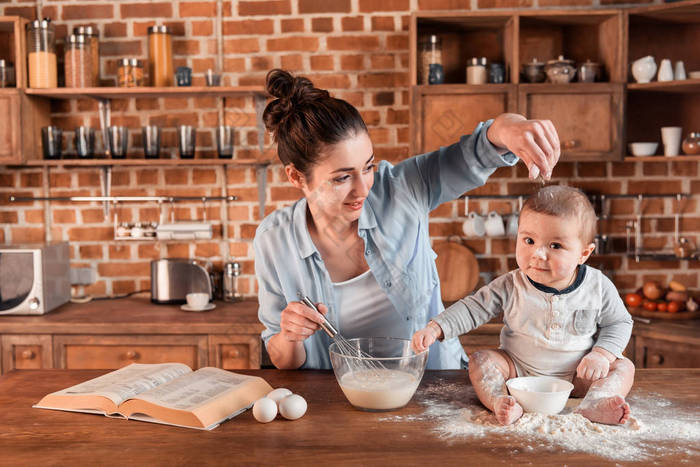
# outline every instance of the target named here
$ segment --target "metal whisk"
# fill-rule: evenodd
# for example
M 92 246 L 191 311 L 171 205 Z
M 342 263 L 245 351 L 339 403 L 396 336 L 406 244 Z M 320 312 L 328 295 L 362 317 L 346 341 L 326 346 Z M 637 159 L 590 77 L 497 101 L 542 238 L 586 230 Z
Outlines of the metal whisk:
M 321 327 L 331 338 L 337 346 L 341 354 L 350 358 L 348 360 L 349 364 L 354 367 L 354 371 L 367 370 L 373 371 L 386 369 L 382 363 L 378 361 L 371 355 L 364 351 L 359 347 L 354 346 L 337 331 L 334 327 L 317 308 L 309 298 L 300 292 L 298 292 L 298 297 L 303 303 L 321 316 L 322 320 Z

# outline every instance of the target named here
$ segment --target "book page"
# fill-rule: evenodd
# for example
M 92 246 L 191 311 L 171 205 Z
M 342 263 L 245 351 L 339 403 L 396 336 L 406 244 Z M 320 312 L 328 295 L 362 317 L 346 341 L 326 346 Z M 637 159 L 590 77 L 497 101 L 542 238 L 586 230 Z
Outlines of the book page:
M 212 367 L 205 367 L 144 393 L 139 394 L 137 399 L 147 401 L 157 405 L 173 409 L 187 411 L 193 411 L 225 393 L 238 387 L 256 377 L 238 374 Z
M 117 406 L 126 400 L 146 391 L 167 383 L 180 376 L 192 372 L 188 366 L 180 363 L 165 363 L 163 364 L 132 364 L 107 374 L 87 381 L 55 393 L 57 395 L 94 395 L 106 397 L 112 401 Z

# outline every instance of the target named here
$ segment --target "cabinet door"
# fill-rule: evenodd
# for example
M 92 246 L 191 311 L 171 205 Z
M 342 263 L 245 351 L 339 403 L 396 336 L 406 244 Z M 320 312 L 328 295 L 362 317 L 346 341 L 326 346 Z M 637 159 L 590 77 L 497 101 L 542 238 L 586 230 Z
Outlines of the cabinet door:
M 500 85 L 491 85 L 474 86 L 456 85 L 418 86 L 413 88 L 412 102 L 413 110 L 412 153 L 417 154 L 432 151 L 457 142 L 462 135 L 471 134 L 478 123 L 493 118 L 502 113 L 516 110 L 517 102 L 516 86 L 508 84 Z
M 644 337 L 635 336 L 635 355 L 636 359 L 635 364 L 637 367 L 650 368 L 696 368 L 700 367 L 700 347 L 694 345 Z
M 0 126 L 0 163 L 19 163 L 22 161 L 21 154 L 21 137 L 19 129 L 21 117 L 19 91 L 12 89 L 2 89 L 0 92 L 0 114 L 3 122 Z
M 207 335 L 119 335 L 99 336 L 71 335 L 56 335 L 54 341 L 55 368 L 72 369 L 117 369 L 132 363 L 158 363 L 177 362 L 186 364 L 194 369 L 208 365 L 207 350 Z
M 14 369 L 45 369 L 52 368 L 52 340 L 50 335 L 1 335 L 2 355 L 2 373 L 6 373 Z
M 220 368 L 229 370 L 242 369 L 259 369 L 261 364 L 261 337 L 257 335 L 211 335 L 209 339 L 209 359 L 211 365 Z
M 562 150 L 562 160 L 620 160 L 622 156 L 622 145 L 623 85 L 614 83 L 595 83 L 591 84 L 576 83 L 568 85 L 532 84 L 519 86 L 519 106 L 518 111 L 530 119 L 543 119 L 552 121 L 558 133 Z

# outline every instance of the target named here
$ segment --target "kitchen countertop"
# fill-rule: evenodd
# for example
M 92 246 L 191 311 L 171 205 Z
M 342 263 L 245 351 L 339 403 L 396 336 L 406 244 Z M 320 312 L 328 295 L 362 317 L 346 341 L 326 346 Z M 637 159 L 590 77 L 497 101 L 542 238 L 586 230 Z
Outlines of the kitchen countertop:
M 488 466 L 496 464 L 575 465 L 615 465 L 616 461 L 591 454 L 566 450 L 556 446 L 526 450 L 518 440 L 496 433 L 483 438 L 463 438 L 444 439 L 434 432 L 437 422 L 424 415 L 427 397 L 447 402 L 457 399 L 478 406 L 464 371 L 427 371 L 413 400 L 404 408 L 394 412 L 372 413 L 356 410 L 349 405 L 330 371 L 245 370 L 240 373 L 260 375 L 274 387 L 286 387 L 306 398 L 309 405 L 308 414 L 296 421 L 276 420 L 268 424 L 255 422 L 249 410 L 209 432 L 110 418 L 104 416 L 35 409 L 30 407 L 46 394 L 106 373 L 92 370 L 21 370 L 0 377 L 0 464 L 19 465 L 85 465 L 97 463 L 102 465 L 303 464 L 358 464 L 367 465 L 470 464 Z M 697 419 L 700 388 L 700 369 L 638 370 L 632 394 L 652 394 L 669 400 L 672 408 L 686 411 Z M 633 465 L 698 463 L 690 450 L 684 449 Z

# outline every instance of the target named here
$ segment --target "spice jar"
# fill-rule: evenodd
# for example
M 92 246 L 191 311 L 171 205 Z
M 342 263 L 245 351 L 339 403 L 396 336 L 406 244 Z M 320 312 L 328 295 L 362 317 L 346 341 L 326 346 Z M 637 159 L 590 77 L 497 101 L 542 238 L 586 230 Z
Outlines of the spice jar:
M 67 37 L 65 48 L 65 87 L 76 88 L 90 87 L 93 83 L 93 77 L 92 56 L 90 52 L 87 36 L 73 34 Z
M 444 77 L 442 67 L 442 49 L 440 36 L 435 35 L 430 35 L 427 39 L 422 42 L 421 46 L 420 63 L 420 84 L 438 84 L 444 81 Z M 432 67 L 433 73 L 433 79 L 434 83 L 430 82 L 431 65 L 435 65 Z
M 505 68 L 503 63 L 497 62 L 493 62 L 489 64 L 489 83 L 500 84 L 505 82 Z
M 14 65 L 10 62 L 4 59 L 0 59 L 0 88 L 12 87 L 16 86 L 15 75 L 15 70 Z
M 92 76 L 93 78 L 90 86 L 99 86 L 100 80 L 99 76 L 100 74 L 99 47 L 99 38 L 96 30 L 91 26 L 80 26 L 73 29 L 73 34 L 85 36 L 89 52 L 91 56 L 92 70 Z
M 133 58 L 123 58 L 118 61 L 118 87 L 134 87 L 143 85 L 143 65 L 140 60 Z
M 487 70 L 486 68 L 487 60 L 485 57 L 479 58 L 474 57 L 469 60 L 466 70 L 467 78 L 467 84 L 475 85 L 484 84 L 487 82 Z
M 156 25 L 148 28 L 149 46 L 149 71 L 152 86 L 160 87 L 165 86 L 173 86 L 173 74 L 172 38 L 169 28 L 163 25 Z
M 50 19 L 31 21 L 27 26 L 27 39 L 29 82 L 30 88 L 53 88 L 57 87 L 57 60 L 55 46 L 55 36 L 54 27 Z
M 682 141 L 682 147 L 684 154 L 689 155 L 696 155 L 700 154 L 700 132 L 690 132 L 686 138 Z

